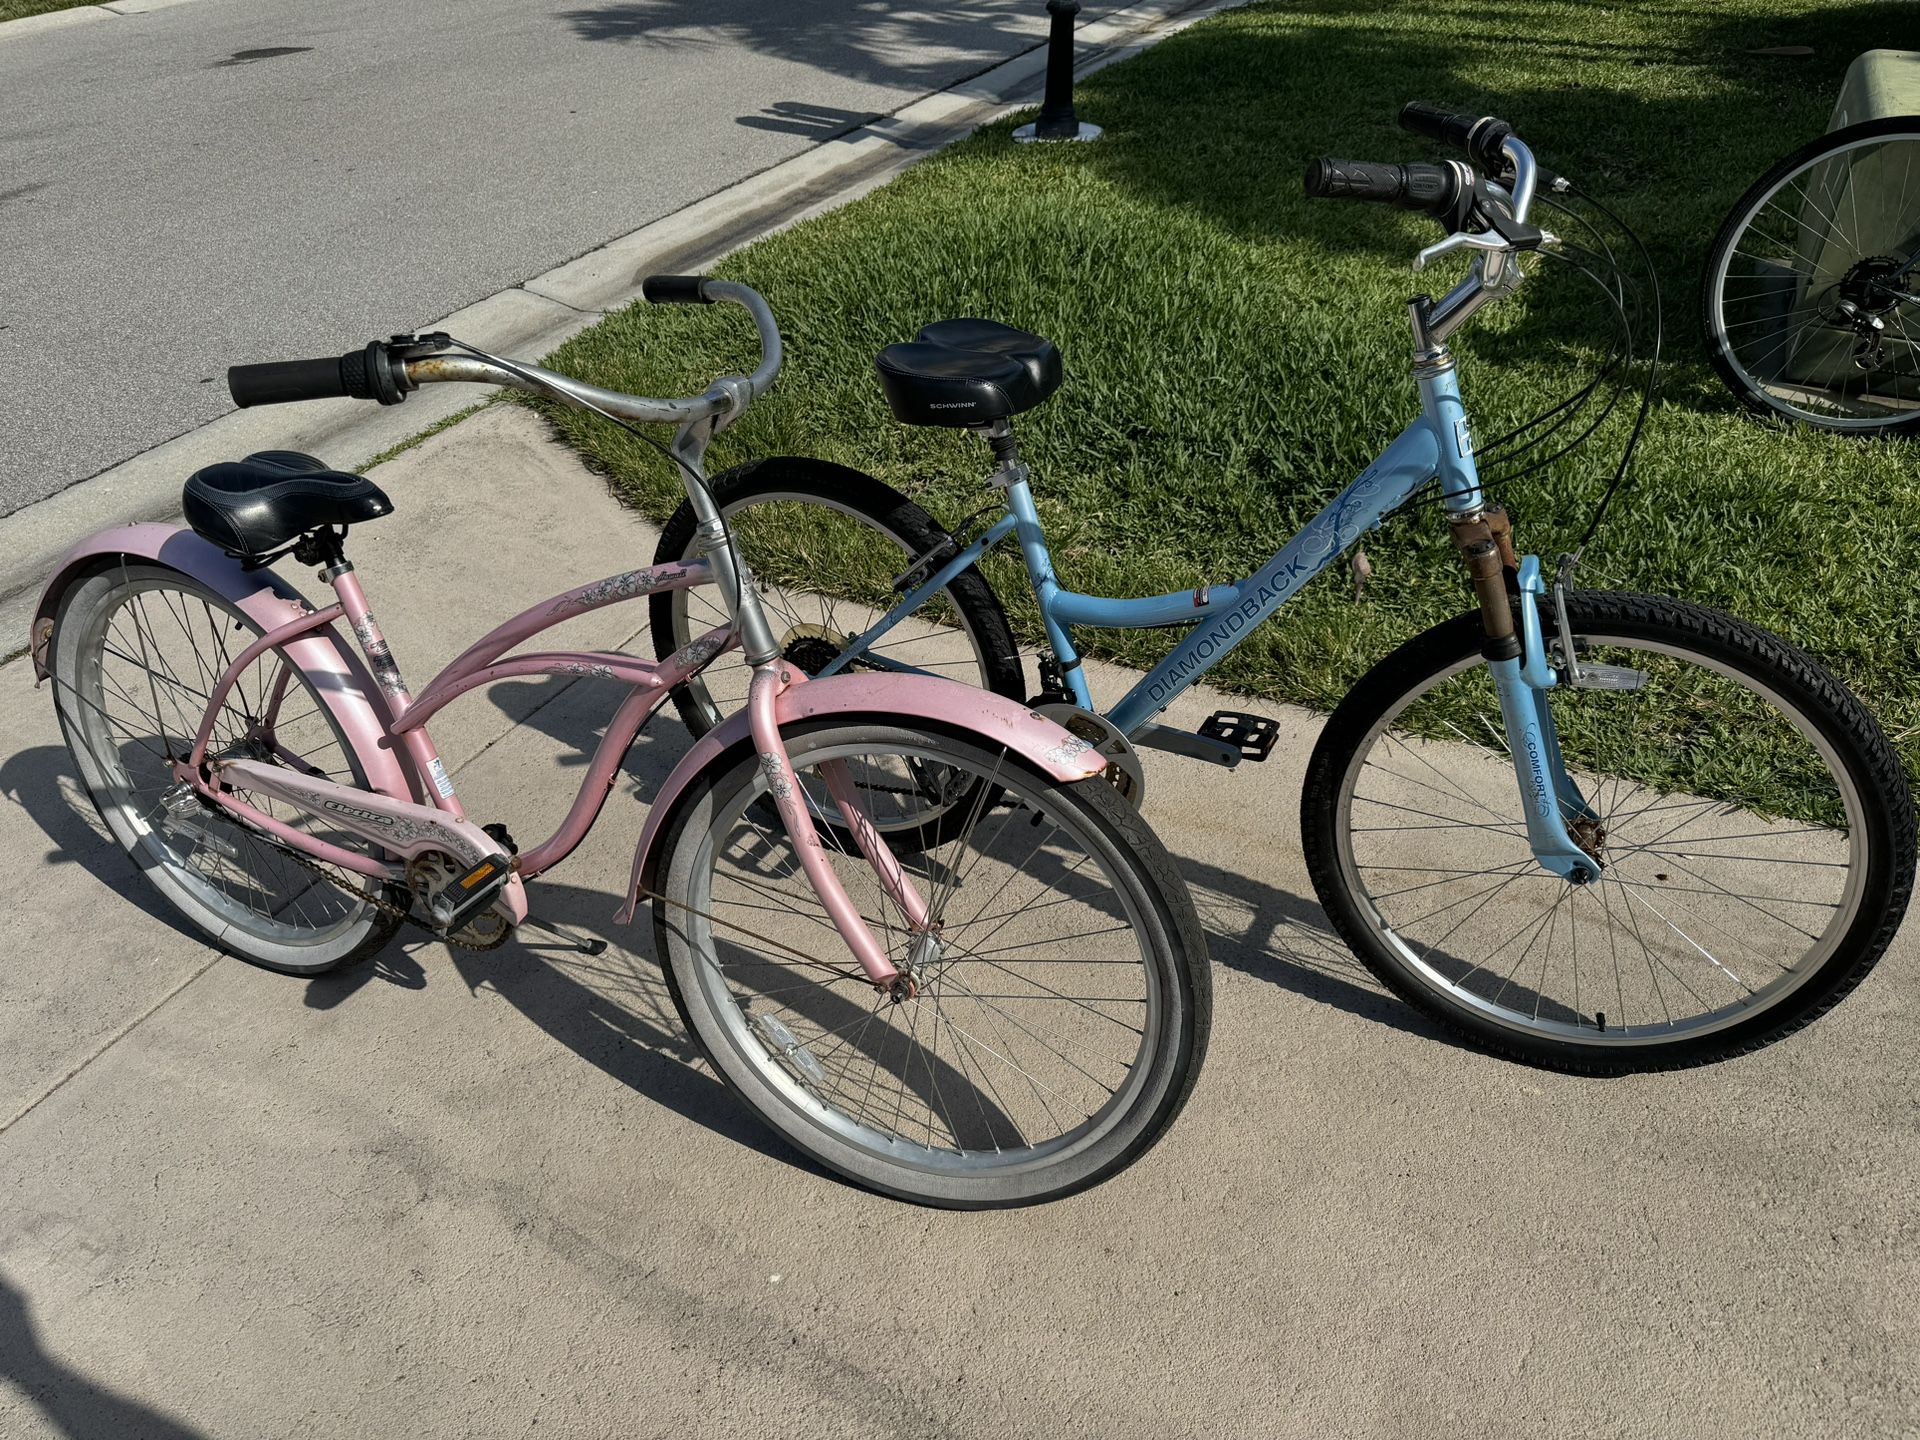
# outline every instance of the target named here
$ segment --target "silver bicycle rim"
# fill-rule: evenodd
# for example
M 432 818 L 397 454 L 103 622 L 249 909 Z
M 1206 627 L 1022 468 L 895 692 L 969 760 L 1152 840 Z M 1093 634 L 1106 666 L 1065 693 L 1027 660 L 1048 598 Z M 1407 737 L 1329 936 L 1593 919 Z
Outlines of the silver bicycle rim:
M 1862 287 L 1860 267 L 1884 256 L 1904 263 L 1920 240 L 1920 136 L 1919 132 L 1865 138 L 1817 156 L 1780 181 L 1743 214 L 1735 239 L 1719 256 L 1710 280 L 1709 320 L 1716 346 L 1750 391 L 1783 416 L 1838 430 L 1870 431 L 1920 418 L 1920 276 L 1909 276 L 1905 287 L 1916 299 L 1891 303 L 1881 315 L 1886 362 L 1876 370 L 1855 370 L 1850 360 L 1854 331 L 1834 318 L 1834 306 L 1847 294 L 1882 294 Z M 1898 185 L 1891 200 L 1882 192 Z
M 736 519 L 742 512 L 773 504 L 792 504 L 841 514 L 882 538 L 900 555 L 895 575 L 913 559 L 907 544 L 860 512 L 815 494 L 780 491 L 758 494 L 723 510 L 755 578 L 771 624 L 786 653 L 794 654 L 796 641 L 804 646 L 809 626 L 852 639 L 887 613 L 865 603 L 772 582 L 766 577 L 779 573 L 777 567 L 762 565 L 750 547 L 751 521 L 744 536 Z M 930 603 L 948 611 L 952 625 L 929 618 L 926 606 L 903 621 L 873 648 L 875 655 L 988 689 L 991 679 L 978 642 L 959 607 L 936 596 Z M 711 586 L 675 591 L 670 600 L 675 648 L 682 648 L 711 629 L 731 623 L 725 602 Z M 689 691 L 704 705 L 713 724 L 745 706 L 750 670 L 724 660 L 687 682 Z M 814 647 L 829 659 L 843 647 L 824 648 Z M 814 578 L 834 572 L 825 566 Z M 802 665 L 812 673 L 819 665 Z M 968 656 L 956 653 L 965 645 Z
M 238 935 L 266 946 L 297 951 L 336 947 L 365 930 L 372 909 L 257 834 L 186 801 L 166 770 L 171 760 L 186 755 L 216 680 L 258 633 L 220 598 L 177 580 L 131 575 L 102 596 L 80 641 L 80 655 L 97 657 L 77 677 L 59 677 L 60 702 L 89 790 L 108 827 L 143 870 L 164 875 L 191 916 L 224 939 Z M 275 736 L 285 750 L 334 780 L 356 784 L 357 775 L 344 738 L 304 677 L 294 670 L 276 714 Z M 249 722 L 265 712 L 285 663 L 271 651 L 244 671 L 224 705 L 208 750 L 276 759 L 243 738 Z M 361 843 L 261 795 L 248 796 L 258 809 L 316 837 L 356 847 Z
M 1589 1046 L 1644 1046 L 1698 1039 L 1778 1006 L 1822 969 L 1858 914 L 1866 871 L 1864 801 L 1829 743 L 1773 690 L 1706 656 L 1679 647 L 1594 632 L 1575 637 L 1608 664 L 1662 655 L 1731 682 L 1787 725 L 1824 769 L 1845 827 L 1756 812 L 1725 800 L 1663 790 L 1569 760 L 1569 771 L 1607 826 L 1602 879 L 1581 887 L 1547 873 L 1532 859 L 1491 682 L 1478 658 L 1463 659 L 1404 698 L 1364 736 L 1338 795 L 1336 841 L 1342 874 L 1370 929 L 1422 986 L 1482 1018 L 1518 1033 Z M 1485 690 L 1486 719 L 1439 739 L 1413 737 L 1392 725 L 1412 704 L 1465 675 Z M 1556 722 L 1567 699 L 1632 699 L 1616 691 L 1554 691 Z M 1377 746 L 1390 760 L 1376 785 L 1362 780 Z M 1751 754 L 1793 742 L 1748 731 Z M 1785 893 L 1788 874 L 1799 873 L 1808 894 Z M 1465 818 L 1449 825 L 1444 813 L 1455 806 Z
M 725 803 L 697 843 L 689 912 L 667 916 L 698 959 L 696 980 L 730 1047 L 805 1124 L 898 1166 L 937 1175 L 1005 1175 L 1046 1166 L 1092 1147 L 1131 1113 L 1154 1065 L 1167 1001 L 1135 898 L 1115 877 L 1108 846 L 1081 833 L 1088 822 L 1031 778 L 1003 763 L 989 770 L 967 765 L 969 794 L 1003 796 L 975 813 L 967 830 L 933 852 L 899 857 L 943 922 L 944 957 L 920 972 L 919 995 L 895 1005 L 868 986 L 799 870 L 787 838 L 768 829 L 763 774 Z M 895 785 L 903 759 L 953 767 L 953 757 L 931 746 L 830 744 L 795 758 L 800 783 L 824 805 L 823 762 L 848 763 L 864 800 L 878 807 L 916 801 Z M 908 958 L 912 939 L 861 855 L 847 856 L 830 841 L 835 869 L 897 966 Z

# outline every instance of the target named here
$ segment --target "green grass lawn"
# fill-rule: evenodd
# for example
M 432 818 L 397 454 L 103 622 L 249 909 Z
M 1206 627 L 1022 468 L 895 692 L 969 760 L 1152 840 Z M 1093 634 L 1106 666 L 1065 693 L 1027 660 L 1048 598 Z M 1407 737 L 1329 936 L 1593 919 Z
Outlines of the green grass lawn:
M 77 7 L 83 4 L 92 3 L 92 0 L 0 0 L 0 22 Z
M 1707 368 L 1696 332 L 1696 278 L 1711 236 L 1733 199 L 1778 156 L 1823 130 L 1846 63 L 1862 49 L 1900 44 L 1909 7 L 1792 0 L 1687 0 L 1615 5 L 1438 0 L 1392 5 L 1323 2 L 1260 4 L 1207 21 L 1082 84 L 1078 108 L 1107 131 L 1094 146 L 1015 146 L 1009 121 L 989 128 L 854 204 L 748 247 L 717 269 L 765 292 L 781 320 L 791 356 L 777 389 L 714 447 L 718 465 L 788 451 L 871 470 L 951 524 L 989 501 L 985 445 L 963 434 L 900 427 L 888 417 L 871 370 L 873 353 L 938 317 L 981 314 L 1045 333 L 1065 351 L 1068 384 L 1019 426 L 1064 582 L 1124 596 L 1237 577 L 1259 565 L 1414 414 L 1404 310 L 1412 250 L 1439 236 L 1432 222 L 1379 209 L 1303 199 L 1299 174 L 1314 154 L 1397 161 L 1438 154 L 1393 124 L 1400 103 L 1416 97 L 1507 117 L 1549 164 L 1616 206 L 1647 239 L 1666 284 L 1671 372 L 1629 490 L 1595 548 L 1592 577 L 1718 605 L 1778 631 L 1830 662 L 1899 734 L 1920 725 L 1920 574 L 1910 560 L 1920 531 L 1920 450 L 1762 425 L 1741 413 Z M 1436 511 L 1420 505 L 1368 540 L 1375 576 L 1360 604 L 1342 582 L 1322 579 L 1212 674 L 1228 688 L 1326 707 L 1394 643 L 1472 602 Z M 1455 345 L 1477 435 L 1491 436 L 1572 389 L 1600 357 L 1605 318 L 1573 279 L 1547 268 L 1518 300 L 1496 307 Z M 555 358 L 559 368 L 629 392 L 683 394 L 753 357 L 751 333 L 738 311 L 635 306 L 572 341 Z M 1576 540 L 1610 470 L 1615 438 L 1506 493 L 1523 547 L 1551 556 Z M 660 518 L 682 498 L 659 457 L 596 418 L 565 411 L 554 422 L 638 508 Z M 1165 636 L 1106 632 L 1095 648 L 1138 664 L 1163 652 Z M 1036 615 L 1015 573 L 993 575 L 1026 643 L 1038 638 Z M 1812 59 L 1749 53 L 1811 45 Z

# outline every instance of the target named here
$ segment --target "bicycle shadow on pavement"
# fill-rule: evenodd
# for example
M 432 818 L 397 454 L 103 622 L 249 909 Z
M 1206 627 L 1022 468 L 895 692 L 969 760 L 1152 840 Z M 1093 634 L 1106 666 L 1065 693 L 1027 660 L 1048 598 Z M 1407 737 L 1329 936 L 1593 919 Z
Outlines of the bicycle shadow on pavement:
M 124 851 L 107 834 L 79 780 L 67 748 L 49 745 L 21 750 L 0 762 L 0 799 L 18 805 L 53 844 L 39 862 L 48 865 L 76 864 L 142 913 L 179 934 L 205 943 L 205 936 L 181 919 L 153 890 Z
M 748 1149 L 822 1173 L 806 1159 L 779 1142 L 706 1067 L 678 1015 L 660 969 L 652 958 L 650 913 L 643 908 L 626 927 L 612 919 L 620 899 L 607 891 L 553 883 L 536 883 L 533 907 L 538 918 L 584 938 L 605 940 L 609 948 L 597 957 L 574 952 L 554 938 L 526 930 L 495 951 L 450 951 L 454 970 L 472 991 L 485 986 L 501 996 L 543 1032 L 629 1089 Z
M 1334 931 L 1317 901 L 1177 853 L 1174 858 L 1188 884 L 1207 937 L 1212 962 L 1267 982 L 1299 997 L 1414 1036 L 1468 1051 L 1475 1048 L 1382 989 Z
M 1174 857 L 1191 889 L 1208 941 L 1212 960 L 1308 999 L 1394 1029 L 1461 1048 L 1471 1047 L 1382 989 L 1332 930 L 1317 901 L 1178 853 Z M 569 691 L 593 682 L 544 680 L 502 682 L 487 691 L 503 709 L 565 748 L 562 766 L 584 766 L 598 741 L 601 721 L 617 702 L 611 693 L 592 704 L 559 704 Z M 623 769 L 635 798 L 651 803 L 663 779 L 689 743 L 676 714 L 657 715 L 628 756 Z M 536 882 L 535 912 L 548 919 L 550 887 Z M 530 705 L 530 692 L 552 688 L 553 700 Z M 613 943 L 642 944 L 637 936 L 625 940 L 596 929 Z M 599 897 L 608 913 L 619 902 L 614 896 Z M 678 1018 L 668 1007 L 668 1028 L 678 1034 Z
M 0 1381 L 10 1382 L 58 1433 L 76 1440 L 98 1440 L 102 1437 L 137 1437 L 141 1440 L 204 1440 L 204 1432 L 192 1428 L 161 1411 L 116 1392 L 80 1374 L 42 1346 L 26 1296 L 0 1276 Z

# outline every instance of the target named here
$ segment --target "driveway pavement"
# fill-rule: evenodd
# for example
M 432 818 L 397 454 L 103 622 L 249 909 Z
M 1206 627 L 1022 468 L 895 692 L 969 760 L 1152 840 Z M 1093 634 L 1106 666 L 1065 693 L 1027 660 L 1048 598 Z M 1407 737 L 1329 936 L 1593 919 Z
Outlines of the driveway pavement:
M 1456 1046 L 1378 990 L 1326 930 L 1302 866 L 1293 815 L 1314 719 L 1291 711 L 1273 760 L 1232 773 L 1154 753 L 1147 811 L 1196 888 L 1216 960 L 1216 1025 L 1206 1073 L 1178 1126 L 1144 1161 L 1094 1192 L 1033 1211 L 936 1214 L 865 1196 L 811 1170 L 763 1133 L 692 1055 L 641 935 L 610 922 L 648 801 L 685 742 L 670 717 L 655 722 L 587 847 L 533 892 L 538 912 L 614 942 L 594 960 L 518 943 L 482 957 L 411 942 L 348 974 L 303 983 L 220 958 L 173 925 L 79 800 L 47 699 L 18 660 L 0 671 L 0 852 L 15 887 L 0 933 L 0 1431 L 5 1436 L 940 1436 L 1889 1436 L 1920 1426 L 1920 1131 L 1910 1069 L 1920 1017 L 1920 961 L 1910 929 L 1863 988 L 1808 1032 L 1751 1057 L 1689 1074 L 1597 1081 L 1539 1073 Z M 399 513 L 355 532 L 354 554 L 398 655 L 421 678 L 469 639 L 473 574 L 484 565 L 487 616 L 649 557 L 654 538 L 523 410 L 496 406 L 375 471 Z M 527 835 L 556 820 L 611 699 L 594 684 L 511 681 L 460 702 L 435 729 L 470 807 Z M 645 617 L 611 609 L 580 623 L 584 644 L 626 642 Z M 1196 692 L 1171 715 L 1190 726 L 1219 700 Z
M 967 0 L 950 6 L 811 0 L 732 0 L 720 7 L 680 0 L 334 0 L 203 0 L 0 39 L 0 388 L 0 516 L 58 491 L 232 409 L 219 378 L 237 360 L 339 352 L 366 336 L 429 323 L 1040 42 L 1048 18 L 1039 0 Z

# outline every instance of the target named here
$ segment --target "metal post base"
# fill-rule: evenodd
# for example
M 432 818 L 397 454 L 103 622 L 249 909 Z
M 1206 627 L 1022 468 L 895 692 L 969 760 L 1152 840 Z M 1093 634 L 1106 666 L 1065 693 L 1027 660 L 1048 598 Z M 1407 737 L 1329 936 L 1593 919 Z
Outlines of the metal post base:
M 1079 122 L 1075 133 L 1043 136 L 1037 133 L 1037 124 L 1030 123 L 1017 128 L 1013 133 L 1013 140 L 1022 143 L 1032 143 L 1038 141 L 1091 141 L 1100 137 L 1103 132 L 1100 126 L 1087 122 Z

